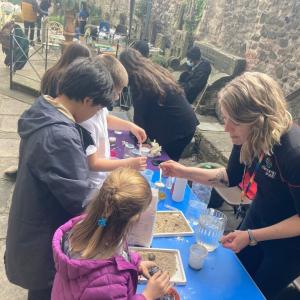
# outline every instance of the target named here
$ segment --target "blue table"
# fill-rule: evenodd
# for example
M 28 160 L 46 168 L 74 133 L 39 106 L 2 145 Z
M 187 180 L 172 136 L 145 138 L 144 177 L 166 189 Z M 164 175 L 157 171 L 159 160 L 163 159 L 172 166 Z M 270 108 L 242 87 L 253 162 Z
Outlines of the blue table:
M 253 281 L 236 256 L 232 251 L 219 246 L 215 251 L 208 254 L 203 269 L 199 271 L 195 271 L 188 266 L 189 247 L 195 242 L 195 237 L 176 238 L 171 237 L 165 238 L 153 238 L 152 247 L 155 248 L 178 249 L 180 252 L 187 280 L 186 286 L 175 286 L 182 299 L 189 300 L 217 300 L 226 299 L 230 300 L 237 299 L 248 300 L 265 299 L 263 295 Z M 171 200 L 171 196 L 168 191 L 166 200 L 158 202 L 158 210 L 166 210 L 165 203 L 179 209 L 185 214 L 188 207 L 188 202 L 191 197 L 196 197 L 187 186 L 185 193 L 184 200 L 180 203 Z M 158 181 L 159 175 L 157 171 L 155 171 L 152 182 Z M 137 287 L 139 291 L 143 290 L 145 286 L 141 284 Z
M 185 286 L 175 286 L 182 300 L 235 300 L 241 299 L 244 300 L 256 300 L 265 298 L 253 281 L 250 276 L 241 264 L 236 255 L 230 250 L 226 249 L 221 246 L 217 248 L 214 252 L 208 254 L 203 269 L 199 271 L 195 271 L 188 266 L 189 247 L 195 242 L 195 236 L 185 237 L 179 239 L 175 237 L 161 238 L 154 238 L 152 244 L 153 249 L 154 248 L 179 249 L 186 275 L 187 283 Z M 187 217 L 188 203 L 189 199 L 196 196 L 192 192 L 187 186 L 183 201 L 178 203 L 172 200 L 168 190 L 166 200 L 158 202 L 158 210 L 169 210 L 165 206 L 165 204 L 172 206 L 182 211 Z M 110 136 L 115 136 L 117 140 L 114 149 L 117 153 L 118 157 L 122 158 L 124 151 L 122 141 L 134 143 L 133 139 L 128 132 L 124 131 L 118 134 L 110 130 Z M 148 159 L 147 163 L 147 167 L 155 171 L 152 180 L 154 182 L 158 181 L 159 177 L 158 168 L 151 163 L 152 159 Z M 159 159 L 165 160 L 169 159 L 164 151 Z M 145 285 L 141 283 L 138 287 L 139 292 L 143 290 Z

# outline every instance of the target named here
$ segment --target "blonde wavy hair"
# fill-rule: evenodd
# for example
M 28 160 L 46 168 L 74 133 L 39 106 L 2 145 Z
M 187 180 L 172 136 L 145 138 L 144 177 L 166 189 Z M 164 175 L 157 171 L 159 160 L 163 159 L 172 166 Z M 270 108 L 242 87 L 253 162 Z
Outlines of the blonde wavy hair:
M 152 194 L 150 186 L 143 176 L 135 170 L 127 168 L 119 168 L 110 173 L 104 182 L 100 190 L 98 197 L 91 202 L 87 208 L 85 218 L 80 222 L 75 225 L 70 234 L 70 249 L 72 253 L 80 254 L 81 258 L 89 259 L 92 258 L 108 258 L 116 254 L 116 253 L 126 238 L 130 226 L 149 205 L 152 199 Z M 102 227 L 98 225 L 98 221 L 101 217 L 106 219 L 106 226 Z
M 273 146 L 280 143 L 281 136 L 291 127 L 292 121 L 292 115 L 288 112 L 286 102 L 282 91 L 277 82 L 267 75 L 259 72 L 247 72 L 235 78 L 224 87 L 218 94 L 220 108 L 226 111 L 233 122 L 251 125 L 250 132 L 247 141 L 242 145 L 240 157 L 240 162 L 250 165 L 255 157 L 259 157 L 262 152 L 265 154 L 271 154 L 273 150 Z

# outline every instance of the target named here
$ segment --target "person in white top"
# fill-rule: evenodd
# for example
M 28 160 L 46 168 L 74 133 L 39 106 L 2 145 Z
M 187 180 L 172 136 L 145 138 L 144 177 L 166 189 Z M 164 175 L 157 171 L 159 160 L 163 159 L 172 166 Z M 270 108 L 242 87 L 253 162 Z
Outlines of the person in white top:
M 146 157 L 139 157 L 116 160 L 118 159 L 110 159 L 110 146 L 108 134 L 108 129 L 117 130 L 126 130 L 135 135 L 139 143 L 143 143 L 146 139 L 146 134 L 143 129 L 131 122 L 119 118 L 115 116 L 110 115 L 107 108 L 103 108 L 91 118 L 80 124 L 82 126 L 90 132 L 96 146 L 89 146 L 86 151 L 90 171 L 89 174 L 89 179 L 100 188 L 106 177 L 106 172 L 111 171 L 119 167 L 131 167 L 137 170 L 142 170 L 146 168 Z M 106 54 L 102 54 L 95 58 L 103 63 L 111 74 L 114 84 L 115 97 L 116 101 L 123 89 L 128 83 L 128 76 L 126 71 L 122 64 L 113 56 Z

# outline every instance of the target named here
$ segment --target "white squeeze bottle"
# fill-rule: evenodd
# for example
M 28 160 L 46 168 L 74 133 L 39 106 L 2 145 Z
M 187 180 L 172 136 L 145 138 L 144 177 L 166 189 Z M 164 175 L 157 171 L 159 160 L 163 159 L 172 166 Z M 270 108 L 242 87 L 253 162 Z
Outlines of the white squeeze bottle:
M 183 199 L 187 182 L 187 179 L 183 178 L 176 178 L 175 181 L 172 195 L 172 199 L 177 202 L 181 202 Z

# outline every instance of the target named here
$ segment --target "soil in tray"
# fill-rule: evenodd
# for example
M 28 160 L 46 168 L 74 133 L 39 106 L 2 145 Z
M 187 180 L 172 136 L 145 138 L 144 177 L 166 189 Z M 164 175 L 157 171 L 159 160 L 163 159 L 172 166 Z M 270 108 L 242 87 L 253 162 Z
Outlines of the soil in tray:
M 165 271 L 169 272 L 171 278 L 177 271 L 176 252 L 167 252 L 151 250 L 135 250 L 137 249 L 133 250 L 137 252 L 141 255 L 143 261 L 148 260 L 150 260 L 156 263 L 159 268 L 163 271 Z
M 176 233 L 189 232 L 191 231 L 186 221 L 180 213 L 157 213 L 156 216 L 156 220 L 154 226 L 154 234 L 165 233 Z

